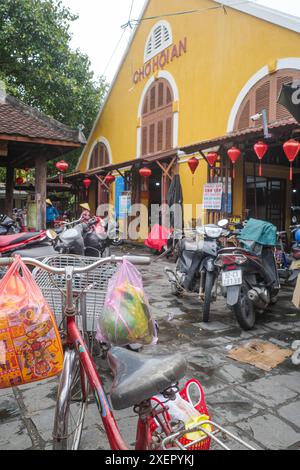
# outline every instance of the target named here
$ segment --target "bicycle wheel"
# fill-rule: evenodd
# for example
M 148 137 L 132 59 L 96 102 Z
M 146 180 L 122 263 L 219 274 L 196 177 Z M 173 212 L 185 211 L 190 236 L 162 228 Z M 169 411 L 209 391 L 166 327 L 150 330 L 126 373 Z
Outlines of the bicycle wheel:
M 60 378 L 58 390 L 58 395 L 55 414 L 53 436 L 53 450 L 77 450 L 79 449 L 85 415 L 88 403 L 89 390 L 87 378 L 80 362 L 78 353 L 73 350 L 66 350 L 65 355 L 63 371 Z

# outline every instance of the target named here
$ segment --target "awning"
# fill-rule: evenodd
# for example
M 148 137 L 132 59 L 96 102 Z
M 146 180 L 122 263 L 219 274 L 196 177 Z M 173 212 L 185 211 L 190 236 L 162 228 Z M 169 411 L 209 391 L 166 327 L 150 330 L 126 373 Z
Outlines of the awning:
M 252 127 L 218 137 L 213 139 L 201 141 L 201 142 L 182 147 L 180 150 L 187 154 L 202 152 L 210 148 L 225 145 L 223 146 L 237 145 L 245 142 L 245 140 L 249 141 L 253 140 L 253 142 L 258 139 L 264 139 L 264 130 L 262 126 L 258 127 Z M 282 133 L 289 134 L 293 133 L 296 129 L 300 131 L 300 126 L 294 118 L 289 118 L 289 119 L 273 122 L 268 127 L 271 135 L 270 140 L 275 139 Z

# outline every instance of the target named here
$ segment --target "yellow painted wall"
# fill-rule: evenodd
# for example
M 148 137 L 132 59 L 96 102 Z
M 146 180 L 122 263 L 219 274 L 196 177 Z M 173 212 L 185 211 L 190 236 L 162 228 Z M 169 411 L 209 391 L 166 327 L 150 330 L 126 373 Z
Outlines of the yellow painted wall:
M 226 7 L 227 14 L 221 9 L 194 14 L 166 18 L 172 27 L 173 42 L 177 44 L 182 39 L 187 38 L 187 52 L 164 68 L 174 76 L 179 92 L 179 147 L 226 134 L 229 115 L 239 93 L 251 77 L 265 65 L 274 63 L 277 59 L 291 57 L 300 57 L 300 35 L 294 32 Z M 94 143 L 99 137 L 104 136 L 110 143 L 114 163 L 124 162 L 135 158 L 137 151 L 137 118 L 139 102 L 147 79 L 134 86 L 133 73 L 144 65 L 144 47 L 151 28 L 159 20 L 142 21 L 101 115 L 88 141 L 79 165 L 81 171 L 86 171 L 89 155 Z M 216 3 L 209 0 L 150 0 L 144 17 L 183 10 L 198 9 L 216 6 Z M 199 203 L 202 199 L 202 186 L 206 182 L 207 168 L 202 161 L 195 178 L 196 191 L 190 186 L 191 174 L 186 164 L 180 164 L 180 174 L 182 178 L 185 202 L 190 203 Z M 235 184 L 235 203 L 234 212 L 240 212 L 242 177 L 241 173 Z

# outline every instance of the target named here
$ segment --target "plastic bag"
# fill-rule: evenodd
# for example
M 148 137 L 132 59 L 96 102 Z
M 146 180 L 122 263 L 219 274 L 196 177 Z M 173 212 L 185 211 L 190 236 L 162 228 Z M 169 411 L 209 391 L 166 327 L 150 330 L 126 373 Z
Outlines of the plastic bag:
M 143 285 L 141 276 L 138 270 L 129 262 L 125 260 L 119 267 L 118 270 L 110 280 L 104 306 L 103 313 L 100 318 L 97 331 L 97 339 L 102 342 L 120 346 L 138 343 L 144 345 L 155 344 L 157 340 L 156 326 L 151 316 L 148 302 L 143 289 Z
M 63 352 L 59 334 L 54 317 L 46 301 L 28 269 L 20 257 L 16 257 L 14 262 L 5 275 L 0 284 L 0 389 L 11 387 L 38 381 L 57 375 L 61 372 L 63 365 Z

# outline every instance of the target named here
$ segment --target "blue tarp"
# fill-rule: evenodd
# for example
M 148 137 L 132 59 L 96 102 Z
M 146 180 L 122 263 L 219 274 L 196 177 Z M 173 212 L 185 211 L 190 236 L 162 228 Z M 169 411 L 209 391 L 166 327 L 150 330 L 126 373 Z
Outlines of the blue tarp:
M 277 242 L 277 228 L 273 224 L 260 220 L 254 219 L 250 219 L 244 228 L 239 236 L 239 239 L 245 241 L 249 241 L 257 243 L 261 245 L 268 246 L 275 246 Z

